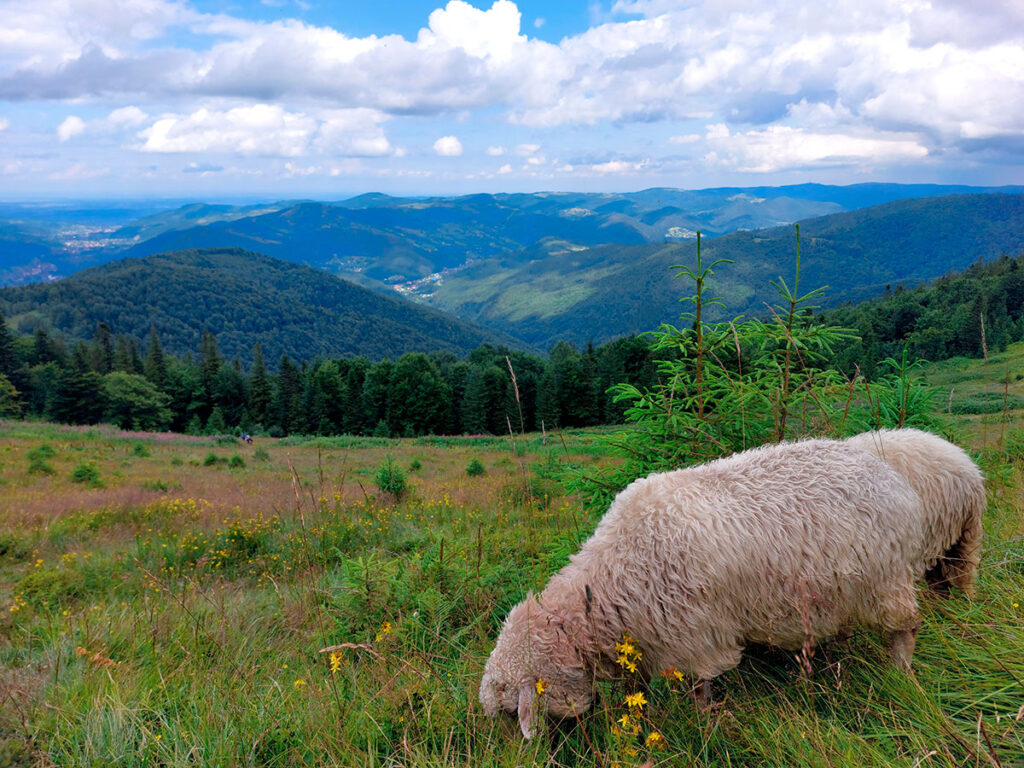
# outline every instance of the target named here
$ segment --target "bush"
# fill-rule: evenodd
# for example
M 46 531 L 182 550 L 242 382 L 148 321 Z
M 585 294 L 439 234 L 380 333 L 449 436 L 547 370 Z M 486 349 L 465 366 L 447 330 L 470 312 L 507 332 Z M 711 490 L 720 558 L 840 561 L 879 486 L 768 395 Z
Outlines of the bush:
M 151 453 L 145 444 L 141 442 L 136 442 L 133 447 L 132 452 L 134 456 L 142 458 L 150 457 Z
M 52 458 L 56 455 L 56 451 L 48 444 L 45 443 L 38 446 L 29 452 L 28 452 L 27 456 L 30 461 L 43 461 Z
M 415 472 L 420 470 L 422 468 L 422 464 L 419 459 L 413 459 L 410 464 L 410 470 Z
M 394 497 L 396 501 L 401 499 L 407 491 L 407 479 L 404 472 L 394 464 L 393 458 L 389 454 L 377 469 L 374 476 L 374 482 L 381 491 Z
M 270 454 L 265 448 L 261 447 L 255 450 L 253 454 L 253 459 L 259 461 L 270 461 Z
M 470 461 L 465 470 L 467 475 L 474 477 L 486 474 L 486 469 L 477 457 Z
M 974 415 L 1000 413 L 1006 410 L 1024 408 L 1024 397 L 1014 394 L 1007 394 L 1000 392 L 979 392 L 970 394 L 953 402 L 951 409 L 952 413 L 963 415 Z
M 43 460 L 38 458 L 32 458 L 29 463 L 28 471 L 30 474 L 51 475 L 55 475 L 55 470 Z
M 229 467 L 233 469 L 244 468 L 246 464 L 243 458 L 240 455 L 236 454 L 230 458 L 229 463 Z
M 203 466 L 214 466 L 223 460 L 214 453 L 210 451 L 207 455 L 203 461 Z
M 77 465 L 72 472 L 71 477 L 72 482 L 84 484 L 89 488 L 100 488 L 104 487 L 99 471 L 93 463 L 89 462 L 82 462 Z
M 43 568 L 37 568 L 26 575 L 16 584 L 14 592 L 27 602 L 36 605 L 45 605 L 62 603 L 81 596 L 84 592 L 84 579 L 81 573 L 76 571 L 58 570 Z

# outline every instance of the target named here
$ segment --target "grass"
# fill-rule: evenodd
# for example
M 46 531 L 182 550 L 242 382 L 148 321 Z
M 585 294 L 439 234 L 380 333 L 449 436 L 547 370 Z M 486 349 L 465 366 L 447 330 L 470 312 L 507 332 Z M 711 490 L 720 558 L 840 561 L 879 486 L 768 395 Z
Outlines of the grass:
M 882 639 L 868 632 L 820 648 L 810 678 L 788 654 L 757 649 L 715 683 L 713 709 L 699 712 L 679 680 L 658 678 L 645 689 L 629 678 L 602 685 L 600 704 L 579 722 L 552 726 L 547 736 L 523 743 L 514 720 L 485 718 L 476 699 L 479 677 L 503 616 L 530 590 L 540 589 L 597 524 L 551 478 L 559 463 L 608 463 L 593 432 L 527 437 L 514 455 L 507 440 L 493 438 L 260 440 L 243 450 L 204 439 L 5 422 L 0 430 L 0 766 L 605 766 L 1021 766 L 1024 751 L 1024 542 L 1021 525 L 1023 451 L 1013 423 L 1000 432 L 964 416 L 991 481 L 983 562 L 976 598 L 921 596 L 924 619 L 911 678 L 890 666 Z M 395 468 L 417 464 L 401 502 L 377 490 L 373 473 L 389 459 Z M 106 487 L 88 488 L 71 477 L 82 464 L 94 469 Z M 32 452 L 55 472 L 29 472 Z M 627 708 L 625 696 L 641 689 L 645 706 Z M 474 459 L 488 472 L 472 478 L 465 470 Z

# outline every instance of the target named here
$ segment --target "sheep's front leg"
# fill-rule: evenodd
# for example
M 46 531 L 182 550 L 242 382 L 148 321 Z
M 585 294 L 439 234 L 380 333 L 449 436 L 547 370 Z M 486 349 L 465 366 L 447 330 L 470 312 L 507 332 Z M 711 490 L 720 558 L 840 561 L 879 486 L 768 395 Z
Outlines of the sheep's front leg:
M 890 648 L 891 654 L 895 663 L 907 672 L 911 672 L 911 662 L 916 642 L 916 635 L 920 626 L 916 625 L 913 627 L 892 632 L 890 636 Z

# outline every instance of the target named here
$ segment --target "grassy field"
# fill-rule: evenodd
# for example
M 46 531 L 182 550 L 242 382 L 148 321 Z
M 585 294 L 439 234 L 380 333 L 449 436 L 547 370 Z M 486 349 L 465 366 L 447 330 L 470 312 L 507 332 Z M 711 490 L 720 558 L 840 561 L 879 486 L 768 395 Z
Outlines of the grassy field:
M 818 649 L 810 677 L 789 654 L 758 650 L 717 681 L 711 711 L 697 711 L 684 685 L 673 679 L 653 680 L 641 710 L 624 704 L 639 682 L 627 678 L 602 685 L 600 704 L 581 721 L 552 726 L 547 736 L 523 743 L 513 719 L 488 720 L 476 700 L 482 668 L 504 614 L 530 590 L 541 588 L 597 523 L 553 480 L 559 465 L 609 462 L 594 432 L 530 436 L 513 446 L 507 438 L 258 440 L 254 446 L 226 440 L 0 421 L 0 765 L 50 766 L 909 766 L 1024 766 L 1024 544 L 1021 513 L 1024 442 L 999 413 L 964 416 L 965 434 L 989 475 L 990 503 L 977 597 L 922 595 L 923 621 L 912 678 L 890 666 L 881 638 L 864 632 Z M 408 491 L 400 497 L 379 490 L 377 471 L 388 459 L 407 476 Z M 631 711 L 639 729 L 621 727 L 620 718 Z

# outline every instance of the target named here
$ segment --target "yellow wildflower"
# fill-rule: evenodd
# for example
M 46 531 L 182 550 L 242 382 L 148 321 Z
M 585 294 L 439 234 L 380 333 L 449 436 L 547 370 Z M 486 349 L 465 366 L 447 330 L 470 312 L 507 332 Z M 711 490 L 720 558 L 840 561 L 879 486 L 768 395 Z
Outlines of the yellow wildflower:
M 536 692 L 538 696 L 543 695 L 546 689 L 547 685 L 543 678 L 539 678 L 535 684 Z
M 390 622 L 384 621 L 376 635 L 375 640 L 379 643 L 386 635 L 390 634 L 392 628 Z
M 306 681 L 302 679 L 296 679 L 293 684 L 293 688 L 297 689 L 303 687 L 307 685 Z
M 337 672 L 341 667 L 342 655 L 339 651 L 335 651 L 330 654 L 330 671 L 333 673 Z
M 627 706 L 631 708 L 642 709 L 647 702 L 642 692 L 638 692 L 627 696 L 625 702 Z
M 649 748 L 664 748 L 666 744 L 665 738 L 658 731 L 654 731 L 649 733 L 645 740 L 645 745 Z

